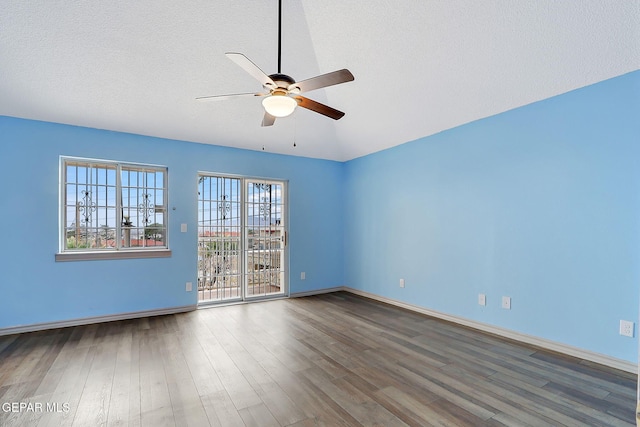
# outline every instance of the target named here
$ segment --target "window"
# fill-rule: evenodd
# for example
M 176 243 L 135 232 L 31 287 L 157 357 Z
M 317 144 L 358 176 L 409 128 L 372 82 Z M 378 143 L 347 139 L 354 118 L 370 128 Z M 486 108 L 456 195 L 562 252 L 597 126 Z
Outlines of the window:
M 159 255 L 143 255 L 142 252 L 167 250 L 167 167 L 65 157 L 61 159 L 61 216 L 62 220 L 60 250 L 57 260 L 78 259 L 95 259 L 95 254 L 121 254 L 117 256 L 106 255 L 102 258 L 152 256 L 169 256 L 169 254 Z M 78 254 L 90 255 L 85 257 Z

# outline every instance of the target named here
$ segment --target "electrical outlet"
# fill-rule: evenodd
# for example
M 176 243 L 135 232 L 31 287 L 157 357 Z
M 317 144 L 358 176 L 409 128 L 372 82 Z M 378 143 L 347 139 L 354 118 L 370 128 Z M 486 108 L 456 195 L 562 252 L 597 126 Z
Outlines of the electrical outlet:
M 400 279 L 399 284 L 400 288 L 404 288 L 405 286 L 405 279 Z
M 484 294 L 479 294 L 478 297 L 478 304 L 482 306 L 486 306 L 486 295 Z
M 620 320 L 620 325 L 619 334 L 623 336 L 632 337 L 634 336 L 634 322 L 622 320 Z
M 185 289 L 186 292 L 191 292 L 192 290 L 192 282 L 186 282 Z
M 301 280 L 305 280 L 306 278 L 306 274 L 305 272 L 301 272 L 300 277 Z
M 511 298 L 506 296 L 503 296 L 502 299 L 502 308 L 510 310 L 511 308 Z

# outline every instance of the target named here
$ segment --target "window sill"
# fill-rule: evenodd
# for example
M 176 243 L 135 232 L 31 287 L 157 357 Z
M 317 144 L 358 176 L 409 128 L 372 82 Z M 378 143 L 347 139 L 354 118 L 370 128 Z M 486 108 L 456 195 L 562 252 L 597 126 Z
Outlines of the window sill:
M 171 250 L 167 249 L 157 249 L 153 250 L 123 250 L 107 252 L 73 252 L 55 253 L 55 262 L 80 261 L 107 260 L 124 259 L 164 258 L 173 256 Z

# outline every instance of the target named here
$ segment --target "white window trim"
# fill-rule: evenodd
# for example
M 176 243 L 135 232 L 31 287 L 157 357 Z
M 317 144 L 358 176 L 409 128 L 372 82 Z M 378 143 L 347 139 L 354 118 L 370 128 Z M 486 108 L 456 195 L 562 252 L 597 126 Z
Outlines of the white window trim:
M 78 261 L 103 260 L 128 259 L 161 258 L 173 256 L 171 250 L 166 248 L 160 249 L 148 249 L 131 250 L 122 250 L 102 251 L 98 250 L 91 252 L 73 251 L 75 252 L 61 252 L 55 254 L 55 262 Z
M 60 156 L 59 171 L 59 244 L 58 251 L 55 255 L 55 262 L 99 260 L 130 259 L 159 258 L 171 257 L 172 253 L 169 247 L 169 227 L 168 208 L 169 204 L 168 187 L 168 166 L 139 163 L 70 156 Z M 120 172 L 122 167 L 145 168 L 164 170 L 164 202 L 166 227 L 165 246 L 154 248 L 145 247 L 135 248 L 116 248 L 85 250 L 73 250 L 65 249 L 66 229 L 66 202 L 65 167 L 68 162 L 82 162 L 114 165 L 117 169 L 116 178 L 116 187 L 121 189 L 121 181 Z M 122 224 L 122 215 L 120 207 L 120 201 L 116 199 L 116 224 Z M 120 240 L 121 232 L 121 225 L 117 225 L 116 230 L 116 238 Z

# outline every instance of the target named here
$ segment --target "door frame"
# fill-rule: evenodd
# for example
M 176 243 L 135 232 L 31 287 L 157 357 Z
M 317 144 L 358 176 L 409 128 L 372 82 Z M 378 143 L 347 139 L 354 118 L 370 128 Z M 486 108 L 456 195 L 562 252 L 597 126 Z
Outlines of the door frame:
M 289 180 L 279 178 L 232 174 L 198 170 L 196 184 L 196 194 L 199 190 L 199 182 L 201 177 L 236 179 L 240 180 L 240 216 L 242 223 L 240 224 L 241 234 L 239 256 L 241 283 L 239 297 L 215 300 L 200 300 L 199 289 L 196 289 L 198 293 L 197 305 L 200 307 L 244 303 L 286 298 L 290 298 L 289 243 Z M 247 251 L 246 246 L 248 242 L 247 211 L 247 189 L 248 183 L 253 181 L 258 182 L 276 183 L 282 185 L 282 199 L 283 209 L 282 213 L 283 231 L 285 235 L 281 262 L 283 271 L 283 289 L 280 293 L 253 296 L 248 294 L 247 277 Z M 200 228 L 198 208 L 196 210 L 197 234 L 197 246 L 200 242 Z M 196 277 L 199 277 L 198 264 L 198 252 L 196 252 Z M 197 206 L 201 196 L 197 195 Z

